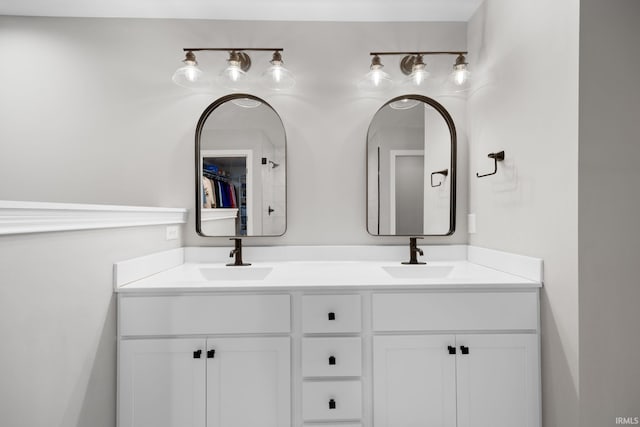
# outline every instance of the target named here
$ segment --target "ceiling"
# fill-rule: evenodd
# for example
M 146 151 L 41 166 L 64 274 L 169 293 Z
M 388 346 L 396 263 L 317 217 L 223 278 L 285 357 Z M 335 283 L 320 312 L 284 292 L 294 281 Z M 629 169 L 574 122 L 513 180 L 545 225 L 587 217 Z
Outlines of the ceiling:
M 233 20 L 276 20 L 299 21 L 358 21 L 362 22 L 431 21 L 468 21 L 483 0 L 1 0 L 0 5 L 0 15 L 48 16 L 65 17 L 101 17 L 208 19 Z

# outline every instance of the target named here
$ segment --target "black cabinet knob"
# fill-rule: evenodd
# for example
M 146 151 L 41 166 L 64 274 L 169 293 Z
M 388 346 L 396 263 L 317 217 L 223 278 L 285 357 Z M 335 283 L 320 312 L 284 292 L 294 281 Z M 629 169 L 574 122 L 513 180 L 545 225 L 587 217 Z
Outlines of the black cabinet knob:
M 452 346 L 448 346 L 447 348 L 450 355 L 455 355 L 456 353 L 456 348 Z
M 465 355 L 469 354 L 469 347 L 465 346 L 460 346 L 461 352 L 464 356 Z
M 335 356 L 330 356 L 329 359 L 329 365 L 336 365 L 336 360 Z
M 336 319 L 335 313 L 333 312 L 329 312 L 328 315 L 328 320 L 330 320 L 331 321 Z
M 213 349 L 208 351 L 207 352 L 207 358 L 210 359 L 214 358 L 215 356 L 215 350 Z
M 329 409 L 336 409 L 336 403 L 334 399 L 330 399 L 329 404 Z
M 195 359 L 199 359 L 201 358 L 202 350 L 198 350 L 193 352 L 193 358 Z

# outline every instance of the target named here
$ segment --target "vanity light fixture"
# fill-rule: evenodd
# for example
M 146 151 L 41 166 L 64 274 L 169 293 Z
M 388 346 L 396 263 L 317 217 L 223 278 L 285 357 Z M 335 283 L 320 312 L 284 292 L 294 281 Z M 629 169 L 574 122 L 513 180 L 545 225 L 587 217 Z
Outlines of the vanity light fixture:
M 262 75 L 262 82 L 267 88 L 275 90 L 284 90 L 292 88 L 295 84 L 295 79 L 292 73 L 283 66 L 282 54 L 283 48 L 183 48 L 186 53 L 185 65 L 176 71 L 172 79 L 178 85 L 190 88 L 203 88 L 205 81 L 203 71 L 198 68 L 194 52 L 207 51 L 221 52 L 220 51 L 228 52 L 227 66 L 219 73 L 217 83 L 228 89 L 235 90 L 242 89 L 248 78 L 248 72 L 252 64 L 251 59 L 247 52 L 253 51 L 258 52 L 273 52 L 271 65 Z
M 382 66 L 380 60 L 380 56 L 387 55 L 403 55 L 400 64 L 400 69 L 404 75 L 408 76 L 406 83 L 416 87 L 423 87 L 430 74 L 424 61 L 424 56 L 435 55 L 455 55 L 456 58 L 451 75 L 451 82 L 457 86 L 464 86 L 468 81 L 470 75 L 465 55 L 467 55 L 466 51 L 409 51 L 405 52 L 370 52 L 372 59 L 371 71 L 365 75 L 362 82 L 373 82 L 367 85 L 361 83 L 361 88 L 365 89 L 378 90 L 385 89 L 391 86 L 393 82 L 387 73 L 383 73 L 389 81 L 385 81 L 385 85 L 374 83 L 381 80 L 378 76 L 377 80 L 373 73 L 374 71 L 381 72 Z

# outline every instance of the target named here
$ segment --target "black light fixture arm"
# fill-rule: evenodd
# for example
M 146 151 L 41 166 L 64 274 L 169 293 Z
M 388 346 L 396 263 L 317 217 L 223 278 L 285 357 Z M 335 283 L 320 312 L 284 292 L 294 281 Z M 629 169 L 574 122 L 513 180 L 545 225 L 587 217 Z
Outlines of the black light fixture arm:
M 390 52 L 370 52 L 371 57 L 372 56 L 397 55 L 466 55 L 469 53 L 466 51 L 392 51 Z
M 243 51 L 262 51 L 281 52 L 285 50 L 282 48 L 183 48 L 183 51 L 187 52 L 190 51 L 223 51 L 227 52 L 236 51 L 236 52 Z

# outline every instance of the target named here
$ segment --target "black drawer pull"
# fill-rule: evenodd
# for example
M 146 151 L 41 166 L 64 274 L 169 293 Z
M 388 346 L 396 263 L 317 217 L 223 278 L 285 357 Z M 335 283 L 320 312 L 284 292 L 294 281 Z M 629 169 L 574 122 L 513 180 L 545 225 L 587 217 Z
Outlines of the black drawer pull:
M 215 357 L 215 350 L 213 349 L 208 351 L 207 352 L 207 358 L 211 359 Z
M 330 356 L 329 359 L 329 365 L 336 365 L 336 360 L 335 356 Z
M 336 403 L 334 399 L 330 399 L 329 404 L 329 409 L 336 409 Z
M 465 355 L 469 354 L 469 347 L 465 346 L 460 346 L 461 352 L 464 356 Z
M 452 346 L 448 346 L 448 351 L 450 355 L 455 355 L 456 353 L 456 348 Z
M 328 320 L 332 321 L 336 319 L 335 313 L 333 312 L 329 312 L 328 315 Z
M 202 350 L 198 350 L 193 352 L 193 358 L 195 359 L 199 359 L 201 358 Z

